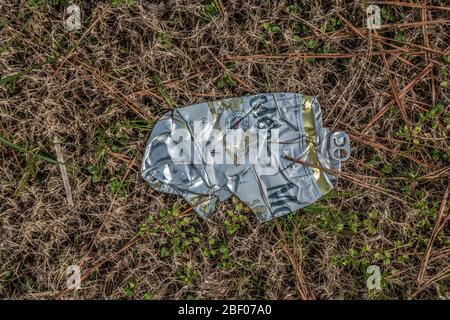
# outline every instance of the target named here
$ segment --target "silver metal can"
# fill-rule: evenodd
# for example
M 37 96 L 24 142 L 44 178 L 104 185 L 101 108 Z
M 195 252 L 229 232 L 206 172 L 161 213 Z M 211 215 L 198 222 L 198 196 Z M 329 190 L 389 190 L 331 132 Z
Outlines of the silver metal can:
M 223 201 L 234 194 L 254 211 L 260 222 L 267 221 L 309 205 L 331 190 L 335 179 L 333 172 L 341 170 L 341 162 L 349 158 L 350 153 L 349 138 L 345 132 L 331 132 L 322 125 L 322 114 L 316 98 L 294 93 L 267 93 L 202 103 L 179 108 L 165 114 L 156 124 L 150 136 L 146 147 L 141 169 L 142 177 L 156 190 L 180 195 L 190 203 L 201 217 L 206 218 L 214 211 L 217 201 Z M 299 160 L 302 164 L 292 161 L 293 159 Z

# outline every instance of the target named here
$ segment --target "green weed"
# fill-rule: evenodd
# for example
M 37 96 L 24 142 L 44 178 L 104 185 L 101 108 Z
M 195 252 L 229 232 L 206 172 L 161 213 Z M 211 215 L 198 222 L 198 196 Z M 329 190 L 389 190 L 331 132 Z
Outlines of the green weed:
M 218 2 L 214 0 L 204 5 L 204 12 L 205 14 L 204 19 L 208 21 L 219 14 L 219 5 L 216 3 Z
M 227 74 L 225 74 L 218 80 L 217 85 L 217 86 L 219 89 L 228 88 L 232 88 L 236 86 L 236 82 Z
M 135 2 L 135 0 L 110 0 L 110 3 L 113 8 L 117 8 L 126 5 L 133 5 Z
M 178 278 L 180 278 L 183 283 L 187 286 L 192 284 L 199 275 L 199 272 L 195 271 L 193 267 L 191 262 L 188 262 L 186 266 L 177 269 L 176 274 Z
M 133 280 L 128 282 L 125 288 L 123 288 L 123 293 L 128 297 L 134 296 L 137 285 L 136 281 Z

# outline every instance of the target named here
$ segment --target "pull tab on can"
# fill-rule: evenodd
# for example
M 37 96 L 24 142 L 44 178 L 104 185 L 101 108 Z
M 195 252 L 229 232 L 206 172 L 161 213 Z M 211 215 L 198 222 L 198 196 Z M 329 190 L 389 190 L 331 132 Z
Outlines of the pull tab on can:
M 331 168 L 334 170 L 341 171 L 341 163 L 349 159 L 350 155 L 350 140 L 348 136 L 345 132 L 338 131 L 330 134 L 328 140 L 328 150 L 329 158 L 331 162 Z
M 348 160 L 350 156 L 350 140 L 348 136 L 345 132 L 337 131 L 339 132 L 335 132 L 330 135 L 330 156 L 335 160 L 340 162 Z

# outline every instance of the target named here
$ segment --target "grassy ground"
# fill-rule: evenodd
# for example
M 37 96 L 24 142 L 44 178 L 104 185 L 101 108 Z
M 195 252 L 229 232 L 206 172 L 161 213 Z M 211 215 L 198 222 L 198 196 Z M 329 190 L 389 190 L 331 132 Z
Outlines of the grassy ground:
M 434 8 L 425 9 L 418 1 L 414 7 L 399 3 L 380 5 L 383 24 L 388 25 L 369 36 L 365 24 L 365 3 L 361 1 L 228 1 L 170 1 L 165 5 L 150 1 L 74 1 L 81 6 L 82 31 L 69 33 L 64 26 L 65 1 L 5 1 L 0 4 L 0 297 L 29 299 L 52 298 L 109 298 L 160 299 L 250 298 L 259 299 L 450 298 L 450 235 L 448 205 L 450 104 L 449 93 L 449 7 L 443 8 L 445 1 L 428 1 Z M 217 212 L 207 221 L 198 218 L 181 198 L 153 191 L 139 176 L 139 166 L 147 136 L 158 117 L 172 108 L 222 97 L 240 96 L 254 92 L 296 92 L 319 96 L 326 126 L 348 132 L 352 139 L 352 156 L 345 164 L 334 191 L 316 203 L 276 221 L 259 225 L 250 210 L 234 199 L 220 205 Z M 79 264 L 83 280 L 80 291 L 66 290 L 66 267 Z M 381 290 L 369 290 L 366 284 L 368 266 L 379 266 L 382 275 Z M 56 162 L 59 150 L 64 160 L 71 193 L 65 192 L 64 175 Z

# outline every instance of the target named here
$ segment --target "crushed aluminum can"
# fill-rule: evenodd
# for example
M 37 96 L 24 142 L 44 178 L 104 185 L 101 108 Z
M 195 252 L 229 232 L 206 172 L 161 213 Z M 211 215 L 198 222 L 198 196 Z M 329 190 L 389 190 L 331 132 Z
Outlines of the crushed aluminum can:
M 292 93 L 267 93 L 202 103 L 178 108 L 165 114 L 155 125 L 149 138 L 142 161 L 141 176 L 156 190 L 179 195 L 189 202 L 199 216 L 206 218 L 213 212 L 218 201 L 223 201 L 234 195 L 249 206 L 255 213 L 261 223 L 289 213 L 313 203 L 332 189 L 335 178 L 332 173 L 341 170 L 341 163 L 350 157 L 350 140 L 345 132 L 332 132 L 322 125 L 322 113 L 315 97 Z M 299 164 L 298 162 L 310 163 L 311 165 Z M 292 159 L 301 160 L 295 163 Z

